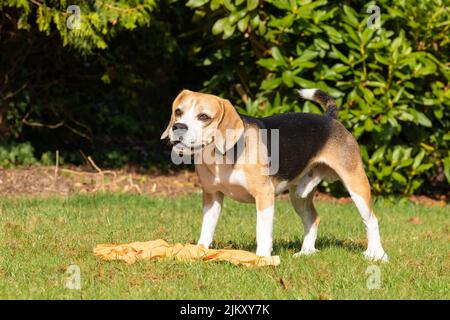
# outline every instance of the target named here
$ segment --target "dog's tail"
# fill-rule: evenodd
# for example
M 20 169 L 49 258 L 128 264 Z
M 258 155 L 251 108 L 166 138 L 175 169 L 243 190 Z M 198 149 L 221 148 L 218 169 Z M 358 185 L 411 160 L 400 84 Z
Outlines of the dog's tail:
M 329 95 L 322 91 L 318 89 L 301 89 L 297 91 L 301 98 L 319 103 L 322 107 L 326 109 L 325 115 L 333 118 L 338 120 L 338 108 L 335 101 Z

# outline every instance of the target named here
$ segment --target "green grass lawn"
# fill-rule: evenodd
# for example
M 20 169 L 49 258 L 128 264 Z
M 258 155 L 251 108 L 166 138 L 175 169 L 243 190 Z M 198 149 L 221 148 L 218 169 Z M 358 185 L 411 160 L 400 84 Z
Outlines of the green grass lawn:
M 9 299 L 253 299 L 450 299 L 449 241 L 450 207 L 429 208 L 402 202 L 394 204 L 381 201 L 375 202 L 375 211 L 379 219 L 384 247 L 390 258 L 389 264 L 374 264 L 381 269 L 381 289 L 368 289 L 366 283 L 370 275 L 365 272 L 372 263 L 364 260 L 362 253 L 365 248 L 364 226 L 353 204 L 318 203 L 317 207 L 321 218 L 317 246 L 319 253 L 311 257 L 293 258 L 292 254 L 299 250 L 303 232 L 300 221 L 287 200 L 277 201 L 274 237 L 274 254 L 281 255 L 281 265 L 277 267 L 249 268 L 223 263 L 207 263 L 201 262 L 181 263 L 170 260 L 160 261 L 140 261 L 132 266 L 120 261 L 104 262 L 93 255 L 92 250 L 97 243 L 124 243 L 162 238 L 170 242 L 194 243 L 199 235 L 201 223 L 201 198 L 198 194 L 180 198 L 152 198 L 147 196 L 113 195 L 78 196 L 65 199 L 26 199 L 2 200 L 0 215 L 0 298 Z M 253 205 L 244 205 L 226 199 L 215 237 L 215 248 L 230 247 L 255 251 L 255 210 Z M 71 264 L 79 265 L 81 272 L 81 290 L 70 290 L 65 287 L 66 269 Z M 414 225 L 407 220 L 417 216 L 423 223 Z

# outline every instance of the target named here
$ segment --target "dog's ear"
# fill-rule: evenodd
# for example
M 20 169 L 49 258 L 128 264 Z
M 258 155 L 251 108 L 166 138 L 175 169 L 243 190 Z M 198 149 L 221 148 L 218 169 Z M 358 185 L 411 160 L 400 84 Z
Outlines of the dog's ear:
M 170 129 L 173 125 L 175 120 L 175 116 L 174 113 L 175 109 L 179 104 L 182 98 L 191 93 L 191 91 L 185 89 L 181 91 L 175 99 L 172 105 L 172 111 L 171 118 L 167 127 L 160 137 L 160 139 L 164 139 L 168 137 L 170 130 Z
M 170 129 L 173 125 L 174 121 L 174 116 L 172 112 L 171 118 L 167 127 L 163 133 L 162 134 L 160 138 L 162 141 L 162 139 L 166 139 L 168 137 L 170 130 Z
M 218 150 L 223 154 L 235 145 L 241 136 L 244 130 L 244 125 L 242 120 L 230 101 L 222 99 L 219 99 L 219 102 L 222 108 L 222 117 L 218 125 L 218 129 L 215 138 L 215 144 Z

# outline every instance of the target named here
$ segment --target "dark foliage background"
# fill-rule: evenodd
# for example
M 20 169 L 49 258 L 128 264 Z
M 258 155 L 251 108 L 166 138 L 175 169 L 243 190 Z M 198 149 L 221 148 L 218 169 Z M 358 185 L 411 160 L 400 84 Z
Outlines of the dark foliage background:
M 362 1 L 254 0 L 191 0 L 187 1 L 153 0 L 105 0 L 83 1 L 47 0 L 0 0 L 0 167 L 54 162 L 54 154 L 58 149 L 64 162 L 78 164 L 84 162 L 82 154 L 91 155 L 99 165 L 110 167 L 133 165 L 167 167 L 169 149 L 158 139 L 170 114 L 170 103 L 181 88 L 206 91 L 228 97 L 242 113 L 259 116 L 289 111 L 323 112 L 312 103 L 299 102 L 293 89 L 303 87 L 319 87 L 333 95 L 340 106 L 340 120 L 358 138 L 369 178 L 376 194 L 448 193 L 450 177 L 450 117 L 449 10 L 444 1 L 433 0 L 393 1 L 377 1 L 381 14 L 381 26 L 369 29 L 367 8 L 376 3 Z M 80 29 L 68 29 L 67 21 L 76 22 L 76 14 L 66 10 L 71 5 L 78 5 L 81 11 Z

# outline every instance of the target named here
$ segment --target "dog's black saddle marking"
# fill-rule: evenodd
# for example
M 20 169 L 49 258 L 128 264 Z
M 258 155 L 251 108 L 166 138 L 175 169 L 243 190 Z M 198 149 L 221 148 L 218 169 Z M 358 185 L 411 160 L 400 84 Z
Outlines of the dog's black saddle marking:
M 298 113 L 291 112 L 262 118 L 256 118 L 243 115 L 240 115 L 245 124 L 256 126 L 261 129 L 267 129 L 267 144 L 269 156 L 271 156 L 271 130 L 275 129 L 279 129 L 279 168 L 275 176 L 284 180 L 292 180 L 304 170 L 310 159 L 318 154 L 330 137 L 333 125 L 335 121 L 332 117 L 308 113 Z

